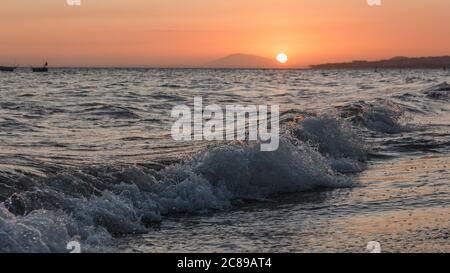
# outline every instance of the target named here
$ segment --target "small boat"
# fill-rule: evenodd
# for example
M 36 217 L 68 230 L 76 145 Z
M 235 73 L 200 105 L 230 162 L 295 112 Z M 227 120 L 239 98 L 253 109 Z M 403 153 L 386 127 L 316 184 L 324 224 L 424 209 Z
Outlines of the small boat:
M 43 67 L 32 67 L 32 71 L 35 72 L 48 72 L 48 64 L 46 61 Z
M 0 71 L 3 72 L 13 72 L 16 68 L 16 67 L 0 66 Z

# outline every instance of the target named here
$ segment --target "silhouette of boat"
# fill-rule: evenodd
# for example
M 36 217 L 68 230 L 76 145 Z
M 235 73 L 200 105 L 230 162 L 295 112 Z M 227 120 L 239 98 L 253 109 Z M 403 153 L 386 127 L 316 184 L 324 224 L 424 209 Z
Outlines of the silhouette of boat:
M 16 68 L 17 67 L 2 66 L 0 66 L 0 71 L 5 72 L 13 72 Z
M 43 67 L 32 67 L 32 71 L 35 72 L 48 72 L 48 64 L 46 61 Z

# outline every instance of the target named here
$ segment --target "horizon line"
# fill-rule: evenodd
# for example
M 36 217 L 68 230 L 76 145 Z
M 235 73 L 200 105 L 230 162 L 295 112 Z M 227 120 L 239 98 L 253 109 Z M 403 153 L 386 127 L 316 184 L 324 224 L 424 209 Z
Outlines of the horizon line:
M 380 59 L 373 60 L 361 59 L 350 59 L 345 61 L 331 62 L 325 62 L 314 64 L 310 64 L 306 66 L 290 66 L 286 64 L 278 66 L 270 67 L 271 66 L 263 67 L 223 67 L 217 66 L 217 67 L 205 65 L 195 65 L 189 66 L 179 65 L 181 66 L 173 65 L 162 66 L 156 65 L 142 65 L 136 64 L 126 65 L 107 65 L 103 66 L 101 65 L 61 66 L 49 66 L 49 68 L 57 69 L 80 68 L 105 69 L 109 68 L 114 69 L 114 68 L 131 69 L 201 69 L 247 69 L 251 70 L 254 69 L 277 70 L 309 70 L 314 69 L 314 66 L 323 65 L 335 64 L 350 63 L 357 61 L 375 62 L 380 61 L 390 60 L 395 58 L 402 57 L 411 59 L 422 58 L 435 58 L 450 57 L 450 53 L 449 55 L 439 55 L 417 56 L 396 55 L 391 57 L 387 57 Z M 17 64 L 12 66 L 18 69 L 23 69 L 35 67 L 41 67 L 39 66 L 31 65 L 21 66 Z M 232 53 L 220 58 L 213 60 L 212 62 L 229 56 L 242 54 L 243 55 L 250 55 L 252 54 L 238 53 Z M 256 55 L 251 55 L 258 57 L 267 58 L 267 57 Z

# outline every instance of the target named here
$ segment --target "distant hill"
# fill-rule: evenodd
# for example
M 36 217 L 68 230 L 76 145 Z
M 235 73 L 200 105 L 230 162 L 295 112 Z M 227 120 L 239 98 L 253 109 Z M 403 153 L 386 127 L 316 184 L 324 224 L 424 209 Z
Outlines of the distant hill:
M 345 63 L 330 63 L 324 64 L 312 65 L 311 68 L 316 69 L 383 69 L 393 68 L 402 69 L 450 69 L 450 56 L 430 57 L 424 57 L 412 58 L 400 56 L 385 60 L 373 61 L 356 61 Z
M 277 68 L 282 66 L 274 59 L 267 58 L 259 56 L 246 54 L 233 54 L 227 56 L 208 63 L 204 65 L 204 67 L 211 68 Z

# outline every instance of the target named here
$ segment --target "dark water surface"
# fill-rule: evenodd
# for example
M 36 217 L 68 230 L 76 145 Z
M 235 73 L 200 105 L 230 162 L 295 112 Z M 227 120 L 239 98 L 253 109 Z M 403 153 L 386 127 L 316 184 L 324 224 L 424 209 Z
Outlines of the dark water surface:
M 163 69 L 55 69 L 46 74 L 35 74 L 20 70 L 15 73 L 0 73 L 0 251 L 66 252 L 67 241 L 78 240 L 85 251 L 105 251 L 146 252 L 187 251 L 364 252 L 368 241 L 379 241 L 384 251 L 405 252 L 450 252 L 450 96 L 450 72 L 436 70 L 384 71 L 233 70 Z M 282 111 L 282 133 L 280 149 L 271 153 L 260 153 L 257 144 L 197 142 L 175 142 L 169 135 L 174 120 L 170 115 L 172 107 L 182 104 L 192 105 L 194 96 L 201 96 L 205 104 L 279 104 Z

